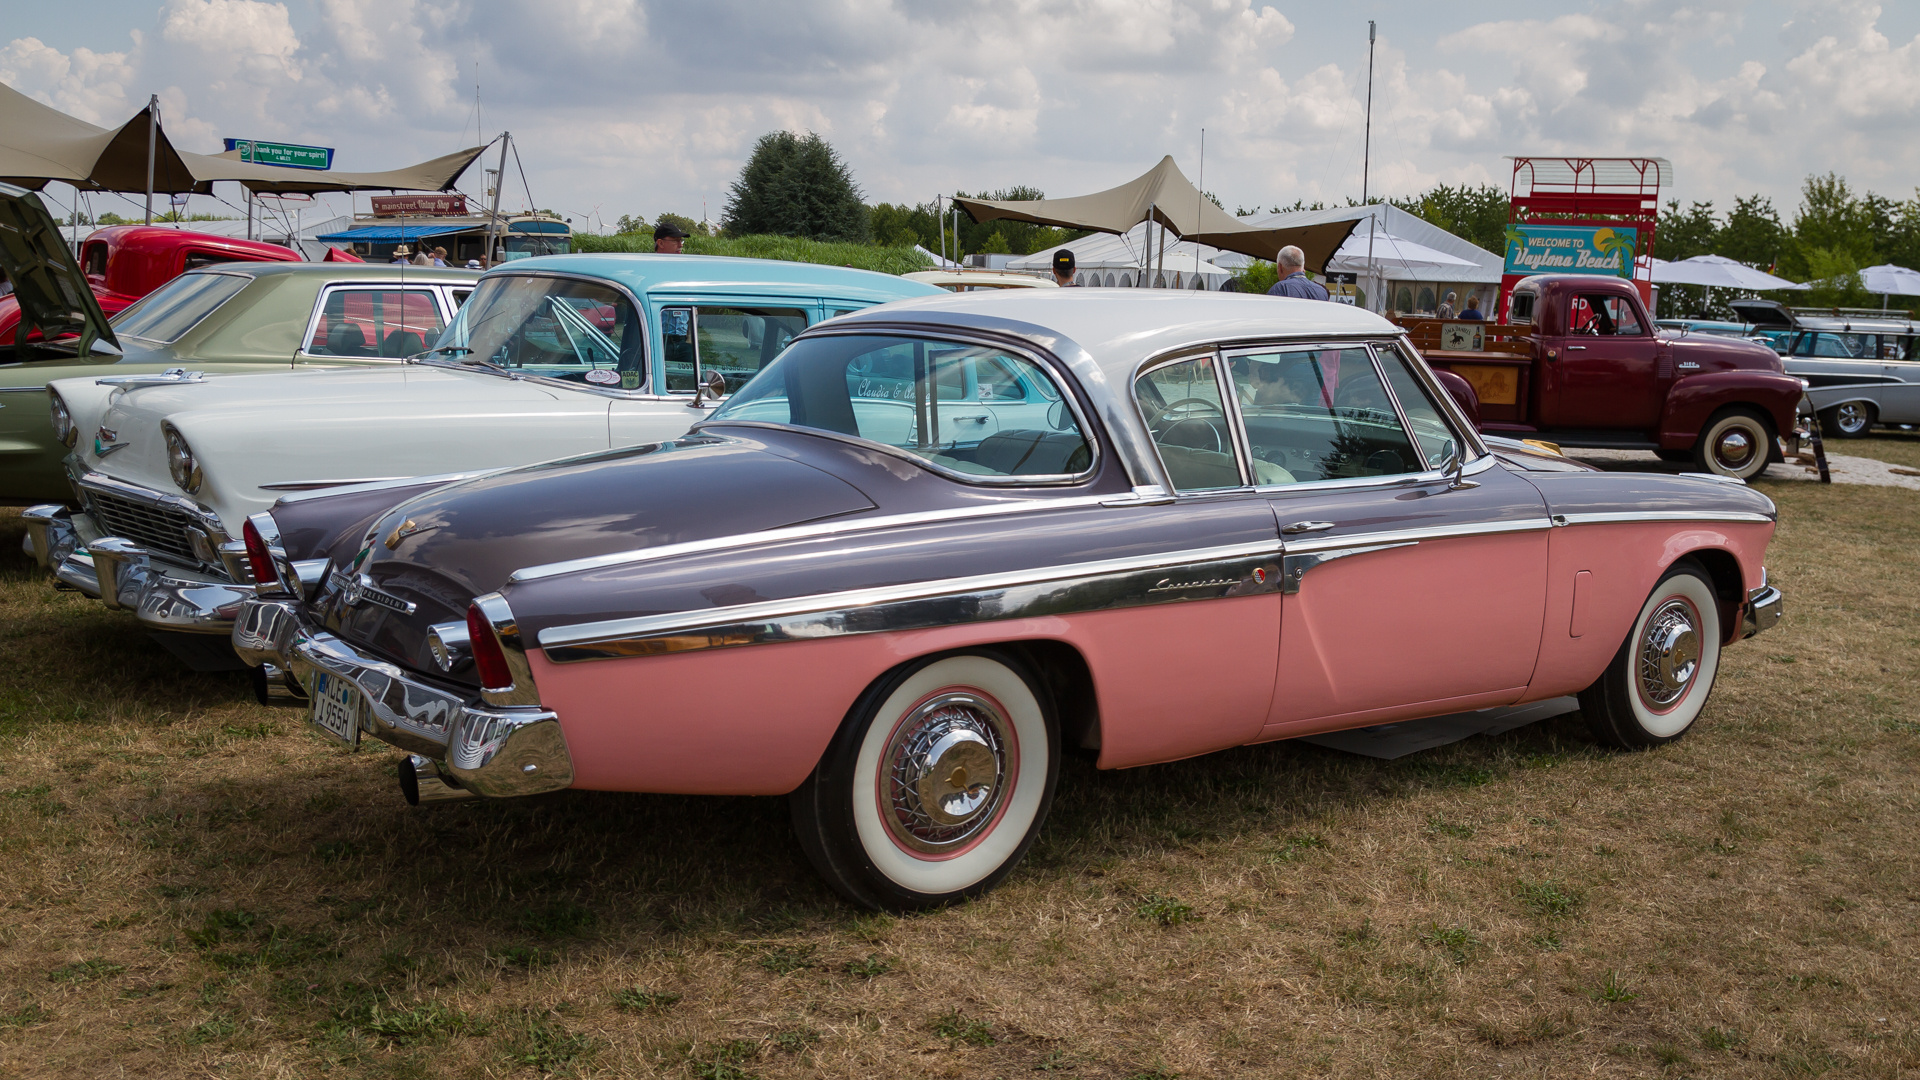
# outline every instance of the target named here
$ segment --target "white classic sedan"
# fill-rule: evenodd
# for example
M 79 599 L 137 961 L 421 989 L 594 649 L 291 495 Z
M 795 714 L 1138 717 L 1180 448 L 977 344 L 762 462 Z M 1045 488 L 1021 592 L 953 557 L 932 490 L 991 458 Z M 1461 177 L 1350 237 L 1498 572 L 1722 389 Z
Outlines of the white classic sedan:
M 253 592 L 240 534 L 247 517 L 297 493 L 359 485 L 402 486 L 419 477 L 479 472 L 678 437 L 811 325 L 873 305 L 941 290 L 897 277 L 820 265 L 690 256 L 586 255 L 519 260 L 488 274 L 434 347 L 397 369 L 212 376 L 185 369 L 121 379 L 78 379 L 53 382 L 76 502 L 28 510 L 32 550 L 61 582 L 135 615 L 188 663 L 203 670 L 238 667 L 227 640 L 237 606 Z M 985 371 L 954 393 L 1009 394 Z

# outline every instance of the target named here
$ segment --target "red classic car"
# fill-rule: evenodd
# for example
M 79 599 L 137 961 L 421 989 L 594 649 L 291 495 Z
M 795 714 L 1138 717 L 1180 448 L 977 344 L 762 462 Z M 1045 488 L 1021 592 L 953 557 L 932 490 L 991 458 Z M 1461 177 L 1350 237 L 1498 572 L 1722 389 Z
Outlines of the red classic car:
M 685 438 L 447 482 L 424 480 L 286 497 L 243 529 L 258 592 L 235 624 L 235 649 L 304 689 L 315 725 L 350 744 L 367 734 L 407 751 L 400 780 L 410 800 L 519 796 L 560 789 L 789 795 L 798 840 L 826 880 L 853 902 L 890 909 L 936 905 L 986 891 L 1018 863 L 1047 814 L 1062 753 L 1087 753 L 1106 769 L 1174 760 L 1231 746 L 1578 694 L 1595 735 L 1610 746 L 1648 747 L 1681 737 L 1705 707 L 1723 647 L 1774 624 L 1782 605 L 1761 564 L 1776 516 L 1768 498 L 1729 478 L 1602 472 L 1478 433 L 1394 325 L 1346 306 L 1255 296 L 1096 290 L 1011 290 L 895 302 L 814 325 Z
M 82 242 L 79 261 L 88 285 L 108 318 L 190 269 L 221 262 L 306 261 L 300 253 L 283 246 L 168 227 L 123 225 L 100 228 Z M 18 301 L 10 295 L 0 298 L 0 340 L 11 342 L 19 320 Z

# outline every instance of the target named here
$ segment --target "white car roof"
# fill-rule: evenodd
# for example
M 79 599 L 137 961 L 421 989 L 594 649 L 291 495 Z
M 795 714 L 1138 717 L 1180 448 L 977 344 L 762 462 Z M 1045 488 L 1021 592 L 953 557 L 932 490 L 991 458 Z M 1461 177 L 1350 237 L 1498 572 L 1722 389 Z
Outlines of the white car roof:
M 1146 358 L 1187 346 L 1236 341 L 1400 336 L 1401 329 L 1376 314 L 1342 303 L 1251 294 L 1142 289 L 1063 288 L 1050 290 L 1009 289 L 897 301 L 842 317 L 833 324 L 844 329 L 863 322 L 944 324 L 1010 332 L 1049 346 L 1050 340 L 1063 338 L 1081 348 L 1109 380 L 1126 386 L 1135 368 Z

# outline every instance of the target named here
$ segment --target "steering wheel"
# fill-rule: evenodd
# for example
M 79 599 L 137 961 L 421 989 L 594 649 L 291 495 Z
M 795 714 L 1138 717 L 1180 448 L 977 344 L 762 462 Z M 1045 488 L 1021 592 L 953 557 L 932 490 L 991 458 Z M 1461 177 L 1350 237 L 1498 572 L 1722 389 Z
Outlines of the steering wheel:
M 1224 411 L 1218 403 L 1205 399 L 1190 397 L 1177 400 L 1161 409 L 1149 423 L 1150 429 L 1155 435 L 1158 442 L 1170 442 L 1172 433 L 1181 426 L 1194 423 L 1203 423 L 1213 439 L 1213 451 L 1225 452 L 1225 443 L 1220 430 L 1209 416 L 1193 415 L 1173 418 L 1175 412 L 1189 406 L 1200 406 L 1224 419 Z

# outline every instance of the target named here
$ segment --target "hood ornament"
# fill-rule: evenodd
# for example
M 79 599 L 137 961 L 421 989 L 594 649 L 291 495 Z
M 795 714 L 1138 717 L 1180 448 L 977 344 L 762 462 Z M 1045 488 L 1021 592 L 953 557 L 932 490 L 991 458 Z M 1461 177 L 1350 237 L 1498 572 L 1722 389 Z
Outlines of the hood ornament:
M 117 432 L 102 425 L 97 430 L 94 442 L 94 451 L 97 458 L 103 458 L 129 445 L 129 442 L 119 442 Z
M 409 518 L 393 529 L 384 540 L 384 544 L 390 551 L 395 549 L 404 539 L 421 532 L 430 531 L 439 527 L 434 525 L 422 526 L 413 520 Z

